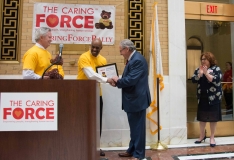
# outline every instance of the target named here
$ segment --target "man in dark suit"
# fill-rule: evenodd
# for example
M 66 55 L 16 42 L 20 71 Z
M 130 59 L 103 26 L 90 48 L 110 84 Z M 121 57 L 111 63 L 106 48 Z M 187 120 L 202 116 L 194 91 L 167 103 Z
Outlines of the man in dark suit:
M 119 50 L 120 48 L 120 53 L 127 61 L 122 77 L 123 78 L 113 77 L 113 78 L 118 88 L 122 88 L 122 108 L 127 114 L 129 124 L 130 128 L 130 135 L 131 141 L 130 139 L 129 147 L 127 151 L 123 153 L 119 153 L 119 157 L 131 157 L 133 156 L 135 160 L 141 159 L 145 158 L 145 154 L 146 132 L 146 110 L 149 106 L 151 102 L 151 98 L 148 83 L 148 66 L 146 61 L 142 54 L 136 51 L 136 48 L 131 40 L 125 39 L 120 42 Z

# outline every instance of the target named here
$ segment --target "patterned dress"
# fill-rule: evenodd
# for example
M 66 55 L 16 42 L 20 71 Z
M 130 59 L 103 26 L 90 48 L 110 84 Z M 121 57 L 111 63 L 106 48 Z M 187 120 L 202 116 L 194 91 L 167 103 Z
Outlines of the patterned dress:
M 222 91 L 221 82 L 222 74 L 220 68 L 215 65 L 208 69 L 208 73 L 214 76 L 212 82 L 208 81 L 208 80 L 205 75 L 204 75 L 199 78 L 198 76 L 199 72 L 199 68 L 196 69 L 192 78 L 192 82 L 197 84 L 197 96 L 198 102 L 197 119 L 198 121 L 207 122 L 215 122 L 220 121 L 222 120 L 221 111 L 221 107 Z

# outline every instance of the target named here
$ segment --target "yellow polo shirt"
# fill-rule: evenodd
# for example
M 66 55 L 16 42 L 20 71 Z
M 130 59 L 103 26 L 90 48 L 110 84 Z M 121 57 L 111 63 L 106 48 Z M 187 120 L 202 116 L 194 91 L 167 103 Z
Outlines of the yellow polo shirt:
M 51 54 L 48 51 L 41 48 L 35 45 L 31 48 L 24 54 L 23 59 L 23 69 L 27 69 L 35 71 L 33 72 L 35 73 L 41 76 L 42 76 L 43 72 L 45 71 L 47 67 L 51 65 L 50 61 L 52 57 L 51 58 Z M 50 70 L 57 68 L 59 72 L 59 74 L 63 76 L 64 78 L 64 73 L 63 69 L 61 65 L 53 65 Z
M 92 67 L 92 68 L 96 73 L 96 67 L 106 65 L 107 63 L 106 59 L 102 56 L 100 54 L 96 57 L 92 55 L 91 51 L 90 50 L 84 53 L 79 57 L 78 64 L 78 72 L 77 79 L 88 79 L 82 69 L 86 67 Z M 100 96 L 102 95 L 101 88 L 100 90 Z
M 106 65 L 107 63 L 106 59 L 102 56 L 100 54 L 96 57 L 92 55 L 90 50 L 84 53 L 79 57 L 78 64 L 78 74 L 77 79 L 88 79 L 82 69 L 86 67 L 92 67 L 92 68 L 96 73 L 96 67 Z

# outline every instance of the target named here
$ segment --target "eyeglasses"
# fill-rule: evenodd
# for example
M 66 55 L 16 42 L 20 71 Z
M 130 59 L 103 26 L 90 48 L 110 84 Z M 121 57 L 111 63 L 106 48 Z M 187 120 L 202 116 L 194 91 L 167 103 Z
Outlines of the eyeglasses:
M 204 58 L 202 59 L 201 60 L 201 61 L 204 60 L 204 61 L 208 59 Z
M 127 48 L 123 48 L 119 51 L 121 52 L 125 49 Z

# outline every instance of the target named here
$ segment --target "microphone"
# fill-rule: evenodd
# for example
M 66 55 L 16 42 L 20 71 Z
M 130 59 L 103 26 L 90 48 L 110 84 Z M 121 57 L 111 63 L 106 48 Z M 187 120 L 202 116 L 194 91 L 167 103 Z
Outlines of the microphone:
M 59 47 L 59 56 L 61 59 L 62 56 L 63 44 L 60 44 Z
M 59 65 L 63 65 L 59 63 L 63 63 L 62 58 L 62 56 L 63 44 L 60 44 L 59 47 L 59 54 L 57 58 L 55 56 L 55 59 L 49 62 L 51 62 L 51 65 L 47 67 L 43 73 L 41 78 L 43 79 L 45 74 L 49 68 L 56 64 Z

